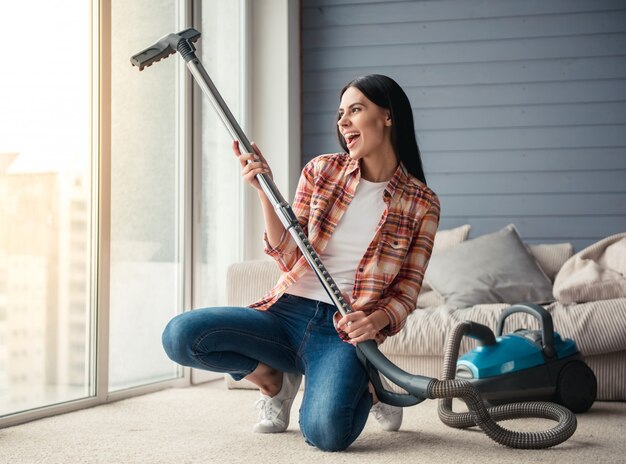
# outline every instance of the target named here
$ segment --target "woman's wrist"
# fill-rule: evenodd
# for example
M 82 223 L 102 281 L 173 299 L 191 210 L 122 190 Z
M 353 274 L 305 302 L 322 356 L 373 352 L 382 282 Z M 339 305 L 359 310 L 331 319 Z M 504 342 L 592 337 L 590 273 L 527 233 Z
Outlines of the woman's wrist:
M 268 205 L 272 206 L 271 203 L 271 202 L 263 190 L 259 189 L 257 189 L 257 193 L 259 198 L 261 202 L 265 202 Z
M 379 309 L 373 312 L 369 317 L 377 331 L 379 332 L 389 325 L 390 321 L 389 317 L 385 311 Z

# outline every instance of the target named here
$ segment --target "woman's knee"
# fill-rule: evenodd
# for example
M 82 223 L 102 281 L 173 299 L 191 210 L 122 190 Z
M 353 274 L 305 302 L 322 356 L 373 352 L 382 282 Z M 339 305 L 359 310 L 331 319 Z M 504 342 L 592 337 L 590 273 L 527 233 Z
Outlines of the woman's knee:
M 164 350 L 169 358 L 176 363 L 184 365 L 189 365 L 189 361 L 192 355 L 193 336 L 192 335 L 193 321 L 190 320 L 189 313 L 183 313 L 176 316 L 169 321 L 164 330 L 162 336 L 162 343 Z
M 164 329 L 162 336 L 162 344 L 168 357 L 179 364 L 190 366 L 197 364 L 197 358 L 199 354 L 204 355 L 217 351 L 222 351 L 223 343 L 228 341 L 227 332 L 233 329 L 233 323 L 242 318 L 235 308 L 227 307 L 212 307 L 189 311 L 178 315 L 171 319 Z
M 366 378 L 364 385 L 356 384 L 360 387 L 355 391 L 362 391 L 360 396 L 343 395 L 331 394 L 332 387 L 323 382 L 308 382 L 306 387 L 312 389 L 307 393 L 305 389 L 305 396 L 300 413 L 300 427 L 306 442 L 324 451 L 342 451 L 348 448 L 357 438 L 365 426 L 371 405 Z M 329 380 L 328 376 L 323 380 Z
M 343 422 L 338 418 L 329 417 L 325 418 L 318 417 L 313 421 L 300 421 L 300 427 L 301 431 L 307 443 L 323 451 L 332 452 L 345 451 L 353 442 L 351 430 L 339 425 Z

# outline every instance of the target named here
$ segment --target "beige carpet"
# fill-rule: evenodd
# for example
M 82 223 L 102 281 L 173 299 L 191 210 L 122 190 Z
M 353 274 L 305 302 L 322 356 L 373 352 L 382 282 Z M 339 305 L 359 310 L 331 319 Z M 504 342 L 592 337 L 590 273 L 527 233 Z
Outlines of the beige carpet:
M 300 397 L 293 406 L 291 425 L 286 433 L 274 435 L 252 434 L 251 428 L 256 416 L 253 405 L 259 393 L 247 390 L 227 390 L 222 382 L 213 382 L 205 385 L 182 389 L 169 389 L 156 393 L 0 430 L 0 463 L 22 464 L 57 463 L 69 464 L 98 463 L 239 463 L 260 464 L 325 463 L 392 464 L 409 463 L 622 463 L 626 462 L 626 403 L 596 403 L 590 412 L 578 416 L 578 430 L 570 440 L 554 448 L 546 450 L 513 450 L 494 443 L 478 430 L 453 430 L 442 424 L 437 417 L 435 401 L 428 401 L 405 410 L 405 421 L 398 433 L 381 432 L 372 417 L 363 433 L 347 451 L 340 453 L 325 453 L 310 447 L 303 441 L 297 425 L 297 413 Z M 553 422 L 533 419 L 529 421 L 509 421 L 504 424 L 517 430 L 529 430 L 550 427 Z

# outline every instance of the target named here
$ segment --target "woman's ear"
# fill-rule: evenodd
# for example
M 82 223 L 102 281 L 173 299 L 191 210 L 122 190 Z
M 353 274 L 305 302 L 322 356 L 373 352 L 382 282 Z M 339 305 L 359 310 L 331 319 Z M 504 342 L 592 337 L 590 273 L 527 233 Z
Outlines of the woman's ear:
M 391 117 L 390 112 L 387 112 L 386 115 L 385 126 L 389 127 L 392 126 L 392 121 Z

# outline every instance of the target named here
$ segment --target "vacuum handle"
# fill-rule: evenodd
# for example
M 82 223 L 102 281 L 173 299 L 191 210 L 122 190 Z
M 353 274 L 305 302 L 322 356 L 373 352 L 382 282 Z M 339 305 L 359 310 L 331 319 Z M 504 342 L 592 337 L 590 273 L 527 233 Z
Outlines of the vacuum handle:
M 541 306 L 533 303 L 522 303 L 511 306 L 503 311 L 498 322 L 497 333 L 498 336 L 502 336 L 503 331 L 506 318 L 515 313 L 522 312 L 532 315 L 539 320 L 541 328 L 542 338 L 542 346 L 545 357 L 551 358 L 555 356 L 556 352 L 554 346 L 554 333 L 553 322 L 550 313 Z
M 392 363 L 378 348 L 377 343 L 373 340 L 368 340 L 357 344 L 357 356 L 364 365 L 376 392 L 378 399 L 384 403 L 395 406 L 402 407 L 412 406 L 419 403 L 428 398 L 432 398 L 431 391 L 435 379 L 418 375 L 414 375 L 407 372 Z M 386 389 L 382 383 L 379 373 L 383 375 L 393 383 L 399 386 L 409 393 L 397 393 Z
M 496 344 L 496 339 L 493 333 L 490 328 L 486 326 L 473 321 L 465 321 L 466 324 L 468 324 L 468 328 L 465 334 L 467 336 L 475 339 L 479 341 L 479 345 L 483 346 L 487 346 Z

